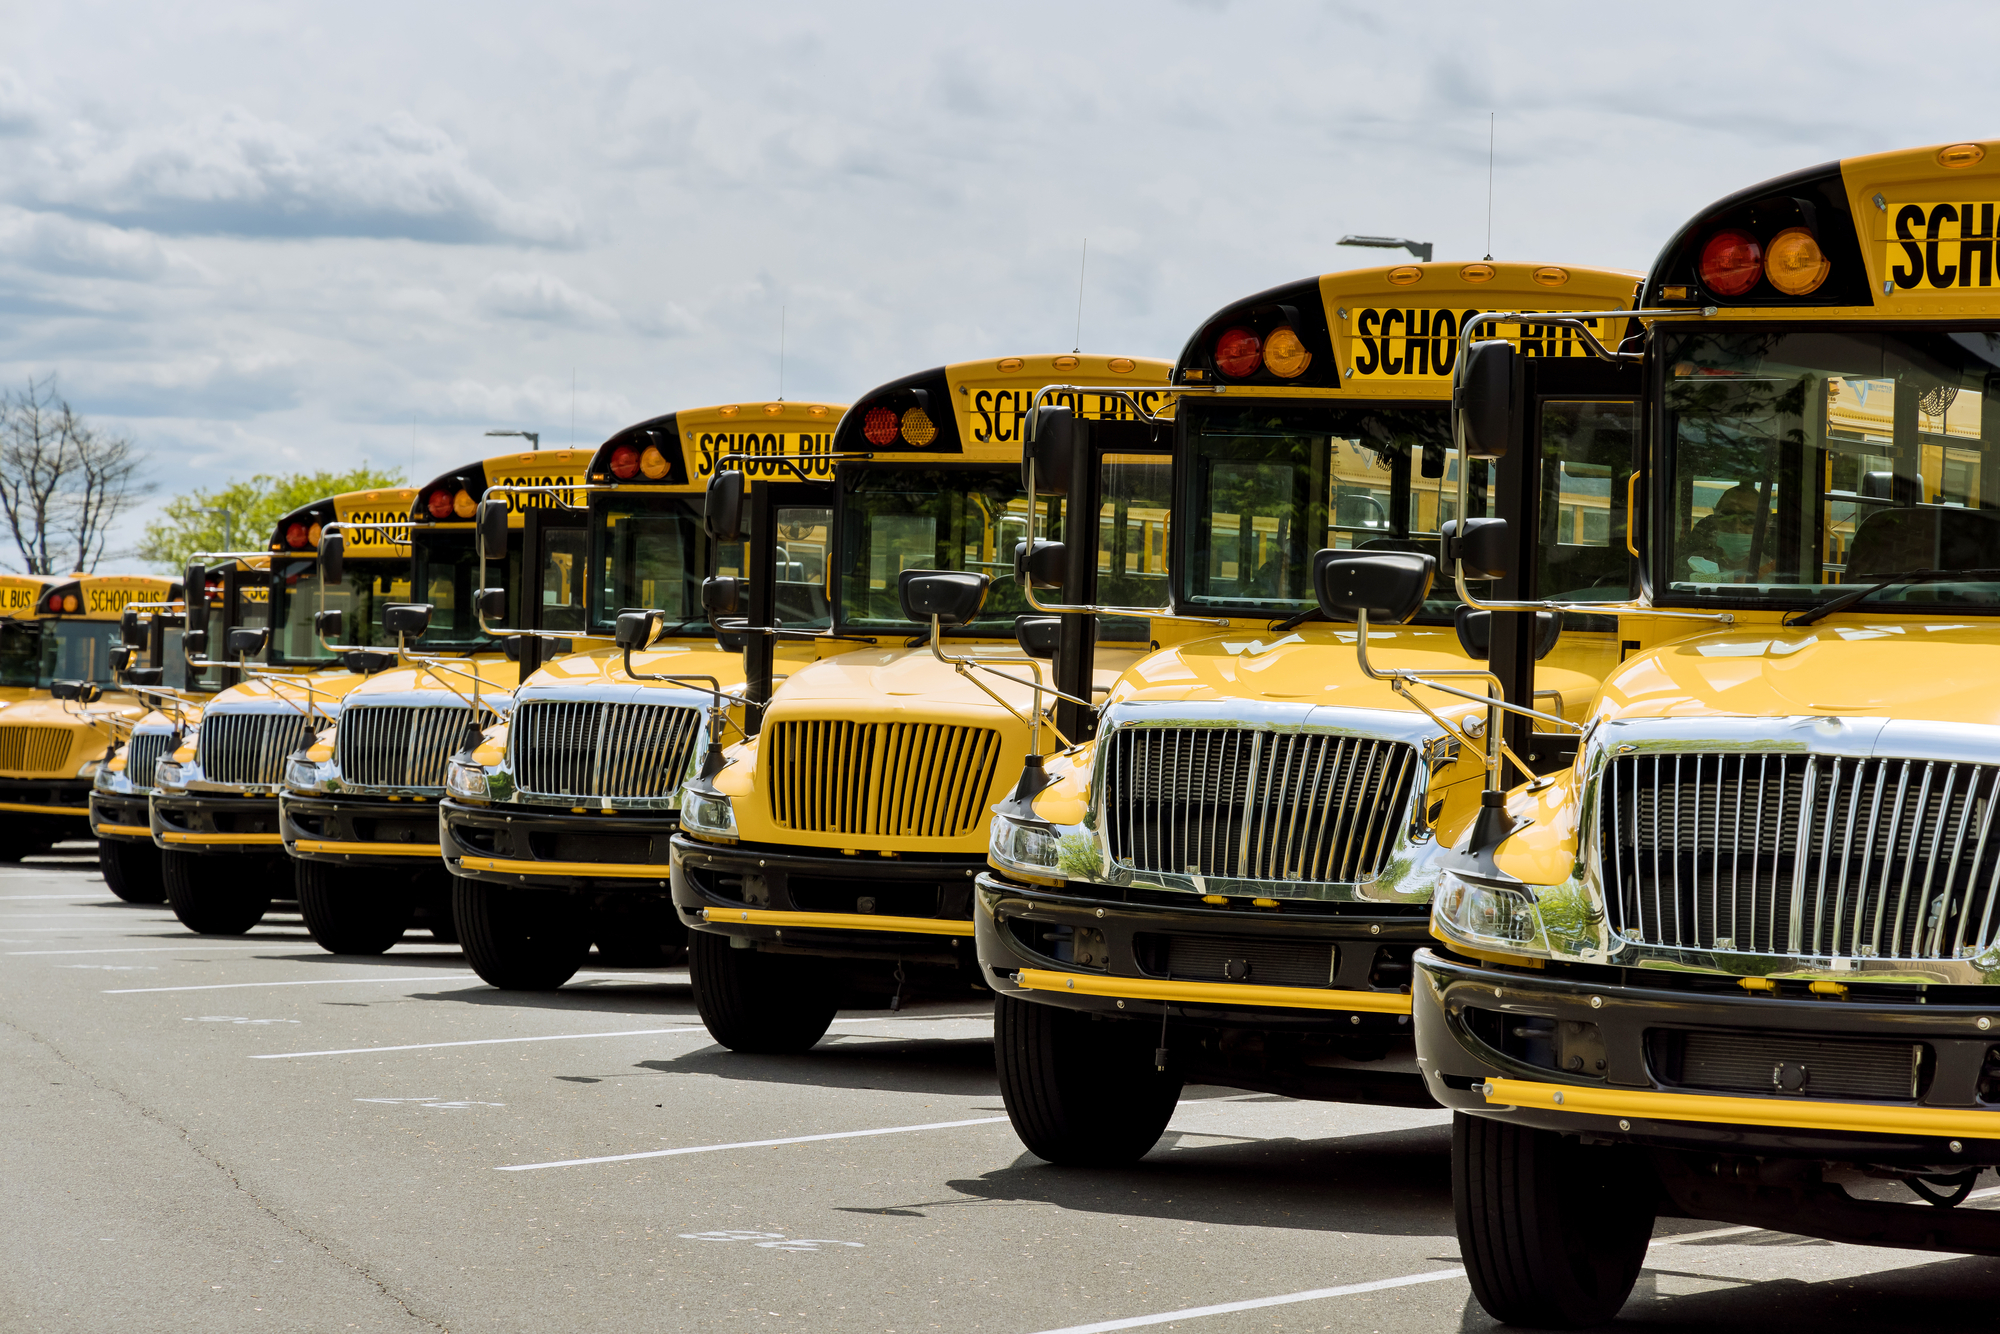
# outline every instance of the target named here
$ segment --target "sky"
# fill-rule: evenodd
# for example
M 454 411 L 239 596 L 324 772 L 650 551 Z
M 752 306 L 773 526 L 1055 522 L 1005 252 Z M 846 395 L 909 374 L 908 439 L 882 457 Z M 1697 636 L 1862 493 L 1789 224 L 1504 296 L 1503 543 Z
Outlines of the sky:
M 377 464 L 421 481 L 497 449 L 487 429 L 538 430 L 544 446 L 593 445 L 622 425 L 679 408 L 776 397 L 850 402 L 878 384 L 943 362 L 1071 349 L 1086 351 L 1171 358 L 1210 312 L 1256 290 L 1322 272 L 1385 262 L 1385 253 L 1336 246 L 1349 231 L 1430 240 L 1439 260 L 1502 259 L 1644 269 L 1677 225 L 1714 199 L 1776 174 L 1863 152 L 2000 135 L 2000 113 L 1987 108 L 2000 5 L 1933 3 L 1888 12 L 1855 4 L 1288 3 L 1284 0 L 967 4 L 377 3 L 0 3 L 0 381 L 52 375 L 75 408 L 144 448 L 153 500 L 255 473 Z

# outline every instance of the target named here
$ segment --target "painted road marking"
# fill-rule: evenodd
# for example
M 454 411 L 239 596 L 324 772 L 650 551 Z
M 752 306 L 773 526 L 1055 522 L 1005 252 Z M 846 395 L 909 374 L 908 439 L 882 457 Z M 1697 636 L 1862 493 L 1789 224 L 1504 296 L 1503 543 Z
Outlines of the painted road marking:
M 413 977 L 379 978 L 370 977 L 261 982 L 107 990 L 102 994 L 131 994 L 267 987 L 353 983 L 371 983 L 388 984 L 450 980 L 477 976 L 470 972 L 460 973 L 455 972 Z
M 993 1124 L 1008 1121 L 1005 1115 L 965 1120 L 762 1140 L 677 1148 L 673 1149 L 519 1165 L 500 1166 L 494 1170 L 523 1171 L 627 1161 L 759 1147 L 766 1147 Z
M 1093 1334 L 1242 1311 L 1464 1278 L 1462 1267 L 1396 1278 L 1306 1291 L 1279 1296 L 1190 1308 L 1152 1315 L 1100 1322 L 1047 1331 L 1041 1334 Z
M 676 1034 L 706 1031 L 701 1026 L 577 1034 L 499 1038 L 316 1051 L 251 1055 L 248 1059 L 281 1059 L 469 1046 L 666 1034 Z
M 204 945 L 198 942 L 185 946 L 126 947 L 62 950 L 7 951 L 9 957 L 146 952 L 171 952 L 184 953 L 190 950 L 256 950 L 269 951 L 284 942 L 253 945 Z

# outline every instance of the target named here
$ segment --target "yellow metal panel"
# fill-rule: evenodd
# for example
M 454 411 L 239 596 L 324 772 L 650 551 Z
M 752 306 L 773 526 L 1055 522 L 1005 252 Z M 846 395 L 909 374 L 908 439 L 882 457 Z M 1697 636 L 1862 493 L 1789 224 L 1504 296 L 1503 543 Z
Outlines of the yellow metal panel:
M 133 826 L 109 824 L 95 824 L 92 831 L 99 836 L 106 835 L 145 838 L 151 838 L 150 828 L 146 826 Z M 27 808 L 56 810 L 65 808 Z
M 1663 1093 L 1654 1091 L 1575 1087 L 1531 1081 L 1496 1079 L 1487 1086 L 1488 1104 L 1570 1112 L 1588 1115 L 1634 1117 L 1643 1119 L 1964 1138 L 2000 1138 L 2000 1112 L 1961 1109 Z
M 1029 989 L 1144 1000 L 1204 1004 L 1404 1014 L 1411 1013 L 1410 996 L 1398 993 L 1359 992 L 1313 988 L 1129 978 L 1064 973 L 1047 970 L 1023 969 L 1017 975 L 1018 984 Z
M 720 923 L 743 923 L 781 927 L 910 933 L 969 938 L 974 930 L 971 921 L 961 920 L 858 914 L 781 911 L 754 909 L 726 909 L 704 908 L 704 920 Z
M 665 880 L 669 877 L 668 868 L 662 864 L 596 863 L 541 861 L 475 857 L 466 857 L 460 862 L 465 868 L 512 874 Z
M 376 855 L 434 857 L 442 856 L 439 844 L 411 845 L 300 839 L 293 845 L 298 851 L 325 853 L 362 853 Z
M 182 845 L 241 846 L 254 845 L 282 845 L 282 836 L 278 834 L 193 833 L 178 831 L 166 831 L 159 836 L 167 843 Z

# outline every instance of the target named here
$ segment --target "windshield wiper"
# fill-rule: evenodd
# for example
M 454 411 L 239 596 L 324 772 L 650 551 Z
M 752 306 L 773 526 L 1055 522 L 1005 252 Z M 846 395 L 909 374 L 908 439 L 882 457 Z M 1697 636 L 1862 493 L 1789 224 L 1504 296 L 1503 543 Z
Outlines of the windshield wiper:
M 1310 620 L 1327 620 L 1325 613 L 1315 605 L 1268 627 L 1267 633 L 1282 633 L 1291 631 Z
M 1794 618 L 1788 618 L 1782 623 L 1788 627 L 1809 625 L 1825 617 L 1847 609 L 1875 594 L 1895 586 L 1971 576 L 2000 576 L 2000 569 L 1984 568 L 1949 570 L 1922 568 L 1904 572 L 1867 587 L 1840 595 Z

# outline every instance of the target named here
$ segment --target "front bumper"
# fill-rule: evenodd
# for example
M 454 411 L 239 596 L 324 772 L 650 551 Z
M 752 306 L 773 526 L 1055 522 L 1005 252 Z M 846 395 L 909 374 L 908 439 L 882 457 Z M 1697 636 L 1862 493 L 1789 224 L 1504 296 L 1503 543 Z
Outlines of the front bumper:
M 238 853 L 269 854 L 283 852 L 278 798 L 274 796 L 235 797 L 211 793 L 168 793 L 156 790 L 149 798 L 149 827 L 154 843 L 165 850 L 210 854 Z
M 922 861 L 899 858 L 811 857 L 778 848 L 712 845 L 678 834 L 671 842 L 673 900 L 689 928 L 727 935 L 759 947 L 845 958 L 945 965 L 971 972 L 975 966 L 971 917 L 972 883 L 982 864 L 969 857 Z
M 989 872 L 976 880 L 974 922 L 982 979 L 997 992 L 1107 1017 L 1169 1019 L 1175 1056 L 1187 1079 L 1319 1099 L 1430 1106 L 1415 1064 L 1406 961 L 1426 935 L 1426 917 L 1407 909 L 1361 904 L 1314 910 L 1268 911 L 1127 899 L 1124 891 L 1074 882 L 1061 889 L 1022 885 Z M 1324 959 L 1325 983 L 1258 982 L 1256 968 L 1295 967 L 1292 952 Z M 1179 959 L 1216 957 L 1216 976 L 1192 976 Z
M 679 825 L 674 815 L 591 816 L 560 809 L 517 805 L 477 806 L 446 798 L 437 807 L 439 852 L 455 874 L 471 880 L 529 889 L 586 890 L 598 895 L 661 898 L 669 893 L 669 844 Z
M 1666 983 L 1627 984 L 1630 972 L 1532 972 L 1480 964 L 1426 950 L 1417 954 L 1414 1008 L 1420 1063 L 1433 1096 L 1454 1110 L 1582 1136 L 1599 1143 L 1629 1142 L 1664 1149 L 1912 1167 L 2000 1163 L 2000 990 L 1981 1006 L 1975 994 L 1929 1004 L 1914 986 L 1909 1001 L 1773 997 Z M 1910 1097 L 1807 1095 L 1814 1060 L 1826 1071 L 1866 1053 L 1912 1048 Z M 1734 1052 L 1733 1065 L 1713 1063 L 1702 1068 L 1745 1072 L 1726 1087 L 1707 1077 L 1691 1084 L 1680 1058 L 1692 1034 L 1711 1050 Z M 1744 1085 L 1767 1070 L 1775 1088 L 1753 1093 Z
M 148 796 L 144 794 L 117 794 L 94 791 L 89 796 L 89 821 L 92 835 L 101 841 L 130 842 L 152 842 Z
M 437 807 L 429 802 L 391 801 L 384 798 L 336 798 L 303 796 L 289 791 L 280 796 L 280 832 L 287 853 L 296 858 L 342 865 L 415 866 L 440 859 Z
M 18 779 L 0 778 L 0 816 L 11 815 L 41 816 L 57 821 L 73 820 L 86 821 L 89 817 L 89 801 L 93 791 L 91 779 Z

